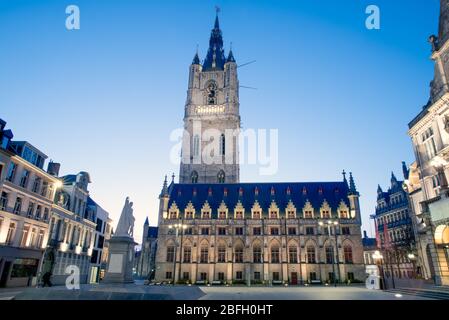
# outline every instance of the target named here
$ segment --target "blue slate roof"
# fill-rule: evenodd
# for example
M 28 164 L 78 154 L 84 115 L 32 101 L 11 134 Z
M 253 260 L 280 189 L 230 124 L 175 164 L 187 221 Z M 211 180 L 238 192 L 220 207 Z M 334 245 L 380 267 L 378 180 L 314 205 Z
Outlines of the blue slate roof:
M 362 237 L 362 241 L 363 247 L 375 247 L 377 246 L 377 242 L 375 238 L 370 238 L 364 237 L 363 239 Z
M 252 208 L 256 200 L 257 200 L 262 209 L 265 216 L 268 214 L 268 209 L 274 200 L 279 209 L 284 210 L 291 200 L 298 211 L 303 209 L 308 200 L 316 211 L 320 209 L 324 201 L 327 201 L 333 212 L 337 209 L 342 201 L 349 207 L 350 206 L 348 196 L 350 192 L 348 186 L 345 182 L 309 182 L 303 183 L 300 182 L 296 183 L 245 183 L 223 184 L 177 184 L 173 183 L 168 187 L 169 203 L 169 208 L 174 201 L 178 207 L 182 212 L 191 200 L 196 212 L 200 211 L 206 201 L 207 201 L 212 210 L 212 218 L 217 218 L 217 210 L 223 200 L 229 210 L 234 210 L 239 200 L 245 209 L 245 214 L 249 216 Z M 255 191 L 258 188 L 258 196 Z M 242 194 L 239 193 L 240 189 L 242 189 Z M 290 189 L 290 194 L 286 191 Z M 227 189 L 227 195 L 224 194 Z M 273 188 L 274 194 L 271 193 Z
M 149 227 L 148 230 L 148 232 L 147 236 L 150 238 L 157 238 L 158 234 L 158 227 Z
M 76 177 L 78 176 L 74 175 L 67 175 L 62 177 L 63 183 L 64 184 L 66 185 L 71 184 L 75 182 L 76 182 Z

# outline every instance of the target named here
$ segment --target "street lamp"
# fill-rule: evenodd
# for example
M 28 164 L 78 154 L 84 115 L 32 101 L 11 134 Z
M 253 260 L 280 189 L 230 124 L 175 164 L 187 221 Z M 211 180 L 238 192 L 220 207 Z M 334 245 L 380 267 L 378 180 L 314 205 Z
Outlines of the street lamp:
M 413 277 L 416 278 L 416 267 L 415 265 L 416 257 L 414 253 L 409 253 L 407 256 L 410 261 L 411 261 L 413 270 Z
M 380 273 L 380 283 L 381 289 L 385 290 L 384 272 L 382 263 L 383 261 L 383 256 L 380 252 L 379 250 L 376 250 L 372 256 L 375 262 L 379 269 Z
M 171 229 L 175 229 L 175 246 L 174 250 L 173 269 L 173 285 L 175 285 L 175 281 L 176 265 L 177 254 L 178 240 L 179 230 L 185 230 L 187 227 L 187 225 L 180 223 L 176 224 L 168 225 L 168 227 L 171 231 Z
M 337 255 L 337 259 L 338 259 L 338 255 L 337 238 L 336 229 L 333 229 L 336 231 L 334 232 L 335 238 L 335 253 L 332 254 L 332 264 L 333 276 L 334 284 L 335 288 L 337 286 L 335 268 L 335 254 Z M 329 239 L 331 235 L 331 228 L 332 224 L 335 228 L 339 223 L 336 221 L 328 220 L 326 224 L 328 224 L 327 225 Z M 320 226 L 324 226 L 325 224 L 324 222 L 320 221 L 319 224 Z

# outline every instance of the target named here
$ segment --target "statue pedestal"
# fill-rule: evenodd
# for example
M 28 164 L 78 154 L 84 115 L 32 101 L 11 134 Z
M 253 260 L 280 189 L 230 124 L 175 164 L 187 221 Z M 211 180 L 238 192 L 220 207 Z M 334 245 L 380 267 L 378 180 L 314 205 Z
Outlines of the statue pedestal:
M 109 241 L 109 248 L 108 267 L 104 278 L 102 283 L 134 283 L 133 277 L 134 254 L 134 248 L 137 243 L 134 242 L 133 238 L 124 236 L 113 236 Z

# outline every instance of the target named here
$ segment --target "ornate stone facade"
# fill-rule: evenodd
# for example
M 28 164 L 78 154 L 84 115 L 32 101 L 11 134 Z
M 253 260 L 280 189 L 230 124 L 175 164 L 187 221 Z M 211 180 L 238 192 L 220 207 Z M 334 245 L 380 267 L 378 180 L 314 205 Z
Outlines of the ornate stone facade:
M 219 22 L 217 17 L 210 41 L 209 51 L 202 65 L 197 53 L 190 68 L 189 85 L 184 121 L 187 138 L 183 142 L 180 183 L 175 183 L 174 178 L 169 186 L 166 179 L 160 197 L 155 281 L 162 282 L 217 283 L 250 283 L 294 284 L 333 281 L 365 281 L 359 197 L 351 174 L 349 184 L 344 175 L 343 181 L 334 182 L 292 183 L 239 183 L 239 162 L 221 164 L 204 162 L 201 156 L 202 147 L 207 147 L 208 137 L 202 137 L 206 129 L 211 129 L 218 133 L 216 149 L 219 160 L 229 158 L 238 159 L 238 138 L 226 135 L 226 131 L 240 129 L 237 68 L 232 51 L 225 59 Z
M 416 160 L 415 167 L 417 183 L 407 183 L 413 202 L 414 213 L 417 224 L 419 247 L 426 249 L 420 251 L 420 257 L 427 269 L 427 274 L 433 278 L 437 284 L 449 285 L 449 192 L 447 179 L 449 172 L 449 88 L 448 84 L 449 74 L 449 0 L 440 0 L 440 20 L 438 37 L 433 35 L 429 38 L 432 45 L 432 59 L 435 64 L 434 79 L 431 83 L 430 99 L 419 114 L 409 123 L 409 135 L 412 139 Z

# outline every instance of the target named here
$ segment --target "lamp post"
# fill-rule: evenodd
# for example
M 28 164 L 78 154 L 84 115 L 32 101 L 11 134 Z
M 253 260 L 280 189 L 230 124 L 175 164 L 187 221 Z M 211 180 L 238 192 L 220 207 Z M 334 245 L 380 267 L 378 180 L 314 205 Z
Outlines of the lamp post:
M 382 290 L 386 290 L 384 278 L 383 261 L 383 257 L 380 251 L 376 250 L 372 256 L 375 262 L 379 269 L 380 273 L 380 286 Z
M 175 281 L 176 281 L 175 277 L 176 269 L 177 249 L 178 245 L 178 240 L 179 230 L 185 230 L 187 227 L 187 225 L 180 223 L 176 224 L 173 224 L 168 226 L 169 229 L 175 229 L 175 245 L 174 250 L 173 269 L 173 285 L 175 285 Z M 178 277 L 179 279 L 179 274 Z
M 328 233 L 329 239 L 331 235 L 331 228 L 332 224 L 334 226 L 335 244 L 335 253 L 332 254 L 332 264 L 333 276 L 334 284 L 335 288 L 337 286 L 337 282 L 335 270 L 335 254 L 336 254 L 338 258 L 337 236 L 335 227 L 338 225 L 338 221 L 336 221 L 328 220 L 326 224 L 327 224 Z M 319 224 L 320 226 L 324 226 L 325 224 L 324 222 L 320 221 Z
M 412 254 L 412 252 L 407 255 L 407 256 L 410 261 L 411 261 L 413 270 L 412 272 L 413 276 L 413 278 L 416 278 L 416 269 L 415 265 L 416 257 L 413 252 Z

